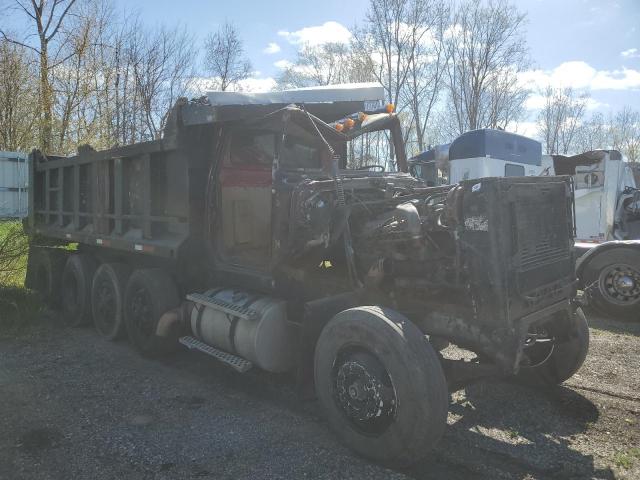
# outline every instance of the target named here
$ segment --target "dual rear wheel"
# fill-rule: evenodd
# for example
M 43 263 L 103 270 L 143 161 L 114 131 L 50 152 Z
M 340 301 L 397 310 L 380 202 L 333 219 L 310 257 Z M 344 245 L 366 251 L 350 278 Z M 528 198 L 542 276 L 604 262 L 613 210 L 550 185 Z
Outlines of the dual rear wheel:
M 175 343 L 171 338 L 156 336 L 157 323 L 164 313 L 178 306 L 180 302 L 175 282 L 167 272 L 159 268 L 132 270 L 127 265 L 119 263 L 108 263 L 98 264 L 94 257 L 88 254 L 72 254 L 67 258 L 61 277 L 60 291 L 65 322 L 71 326 L 79 326 L 88 324 L 92 321 L 99 334 L 109 340 L 115 340 L 122 337 L 126 332 L 131 343 L 143 354 L 149 356 L 156 356 L 171 350 Z M 44 272 L 52 271 L 44 261 L 40 267 Z M 51 275 L 41 274 L 41 277 L 46 279 Z

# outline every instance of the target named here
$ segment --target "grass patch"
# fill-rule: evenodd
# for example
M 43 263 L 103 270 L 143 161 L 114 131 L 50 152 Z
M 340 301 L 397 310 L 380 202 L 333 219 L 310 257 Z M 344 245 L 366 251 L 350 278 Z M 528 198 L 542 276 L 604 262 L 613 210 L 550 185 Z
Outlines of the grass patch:
M 28 254 L 28 238 L 24 231 L 21 223 L 13 221 L 4 221 L 0 223 L 0 287 L 23 287 L 25 278 Z
M 615 465 L 622 468 L 627 469 L 632 467 L 636 461 L 640 460 L 640 448 L 632 448 L 628 450 L 616 453 L 613 460 Z
M 0 226 L 0 334 L 11 334 L 34 324 L 39 317 L 43 307 L 37 296 L 24 288 L 28 254 L 28 238 L 24 231 L 21 223 L 13 221 L 1 221 Z

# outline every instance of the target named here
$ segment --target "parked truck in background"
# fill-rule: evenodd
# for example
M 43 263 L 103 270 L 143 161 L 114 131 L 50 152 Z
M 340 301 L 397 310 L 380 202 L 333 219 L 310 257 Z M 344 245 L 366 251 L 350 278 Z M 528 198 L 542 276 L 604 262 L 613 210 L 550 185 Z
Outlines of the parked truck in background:
M 411 173 L 431 184 L 457 183 L 462 180 L 491 177 L 568 175 L 573 178 L 576 215 L 576 272 L 580 288 L 588 293 L 590 303 L 603 313 L 620 318 L 640 319 L 640 197 L 630 165 L 624 161 L 621 154 L 614 150 L 599 150 L 571 156 L 555 155 L 542 155 L 541 144 L 533 139 L 503 131 L 486 129 L 464 133 L 450 144 L 435 147 L 409 160 Z
M 30 156 L 31 200 L 27 226 L 31 239 L 27 283 L 52 303 L 61 301 L 64 317 L 71 326 L 92 322 L 103 337 L 114 340 L 124 333 L 143 355 L 160 356 L 181 345 L 210 355 L 242 372 L 253 366 L 270 372 L 291 372 L 302 386 L 313 388 L 331 427 L 347 445 L 368 458 L 391 465 L 407 465 L 423 458 L 442 435 L 447 419 L 448 391 L 481 376 L 513 376 L 541 386 L 563 382 L 579 369 L 588 350 L 588 326 L 575 302 L 573 192 L 570 177 L 497 178 L 429 188 L 409 174 L 398 117 L 380 101 L 382 89 L 366 85 L 297 90 L 258 95 L 215 92 L 197 101 L 180 100 L 171 111 L 162 139 L 103 151 L 82 147 L 74 157 L 59 157 L 36 151 Z M 475 361 L 447 359 L 440 352 L 448 341 L 477 353 Z M 54 247 L 77 243 L 77 251 Z

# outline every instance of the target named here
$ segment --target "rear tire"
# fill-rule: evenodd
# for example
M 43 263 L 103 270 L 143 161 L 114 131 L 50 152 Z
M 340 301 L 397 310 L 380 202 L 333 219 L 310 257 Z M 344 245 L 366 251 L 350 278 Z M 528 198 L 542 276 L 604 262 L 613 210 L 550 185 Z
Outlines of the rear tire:
M 626 247 L 614 247 L 595 255 L 585 267 L 581 279 L 587 290 L 591 305 L 602 314 L 625 320 L 640 320 L 640 250 Z
M 64 250 L 52 248 L 31 247 L 29 253 L 27 274 L 25 282 L 26 287 L 34 291 L 42 302 L 53 307 L 60 305 L 61 289 L 61 281 L 63 272 L 67 258 L 67 254 Z
M 93 278 L 98 264 L 92 256 L 85 254 L 72 254 L 67 261 L 62 276 L 62 302 L 64 313 L 64 320 L 66 324 L 75 327 L 87 324 L 91 322 L 92 313 L 91 302 L 91 290 Z
M 589 327 L 585 316 L 581 308 L 577 308 L 571 319 L 569 337 L 565 342 L 553 344 L 553 350 L 545 361 L 535 367 L 522 367 L 517 377 L 521 382 L 531 386 L 546 387 L 559 384 L 569 379 L 580 369 L 586 358 L 589 347 Z
M 446 424 L 448 405 L 448 391 L 443 371 L 437 355 L 422 332 L 403 316 L 393 310 L 376 307 L 358 307 L 339 312 L 322 331 L 315 348 L 315 387 L 321 405 L 331 427 L 345 444 L 360 454 L 372 460 L 392 466 L 408 466 L 425 457 L 443 434 Z
M 123 315 L 124 295 L 127 282 L 131 274 L 131 270 L 127 265 L 115 263 L 108 263 L 100 265 L 94 276 L 92 286 L 92 308 L 94 324 L 99 334 L 109 340 L 115 340 L 123 336 L 125 329 Z
M 173 350 L 177 344 L 174 338 L 161 337 L 156 334 L 158 322 L 164 313 L 179 306 L 180 302 L 176 286 L 171 277 L 164 270 L 158 268 L 154 269 L 135 270 L 128 280 L 125 292 L 124 309 L 124 317 L 126 328 L 130 342 L 139 352 L 146 356 L 155 357 L 165 354 Z

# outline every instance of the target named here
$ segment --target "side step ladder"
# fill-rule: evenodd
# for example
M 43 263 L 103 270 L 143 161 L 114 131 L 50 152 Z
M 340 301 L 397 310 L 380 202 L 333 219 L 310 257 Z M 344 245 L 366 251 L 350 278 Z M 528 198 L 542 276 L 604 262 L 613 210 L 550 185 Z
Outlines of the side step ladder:
M 190 336 L 184 336 L 179 338 L 180 343 L 190 349 L 195 349 L 207 354 L 228 365 L 237 371 L 243 373 L 250 369 L 253 365 L 251 362 L 238 356 L 232 354 L 218 349 Z

